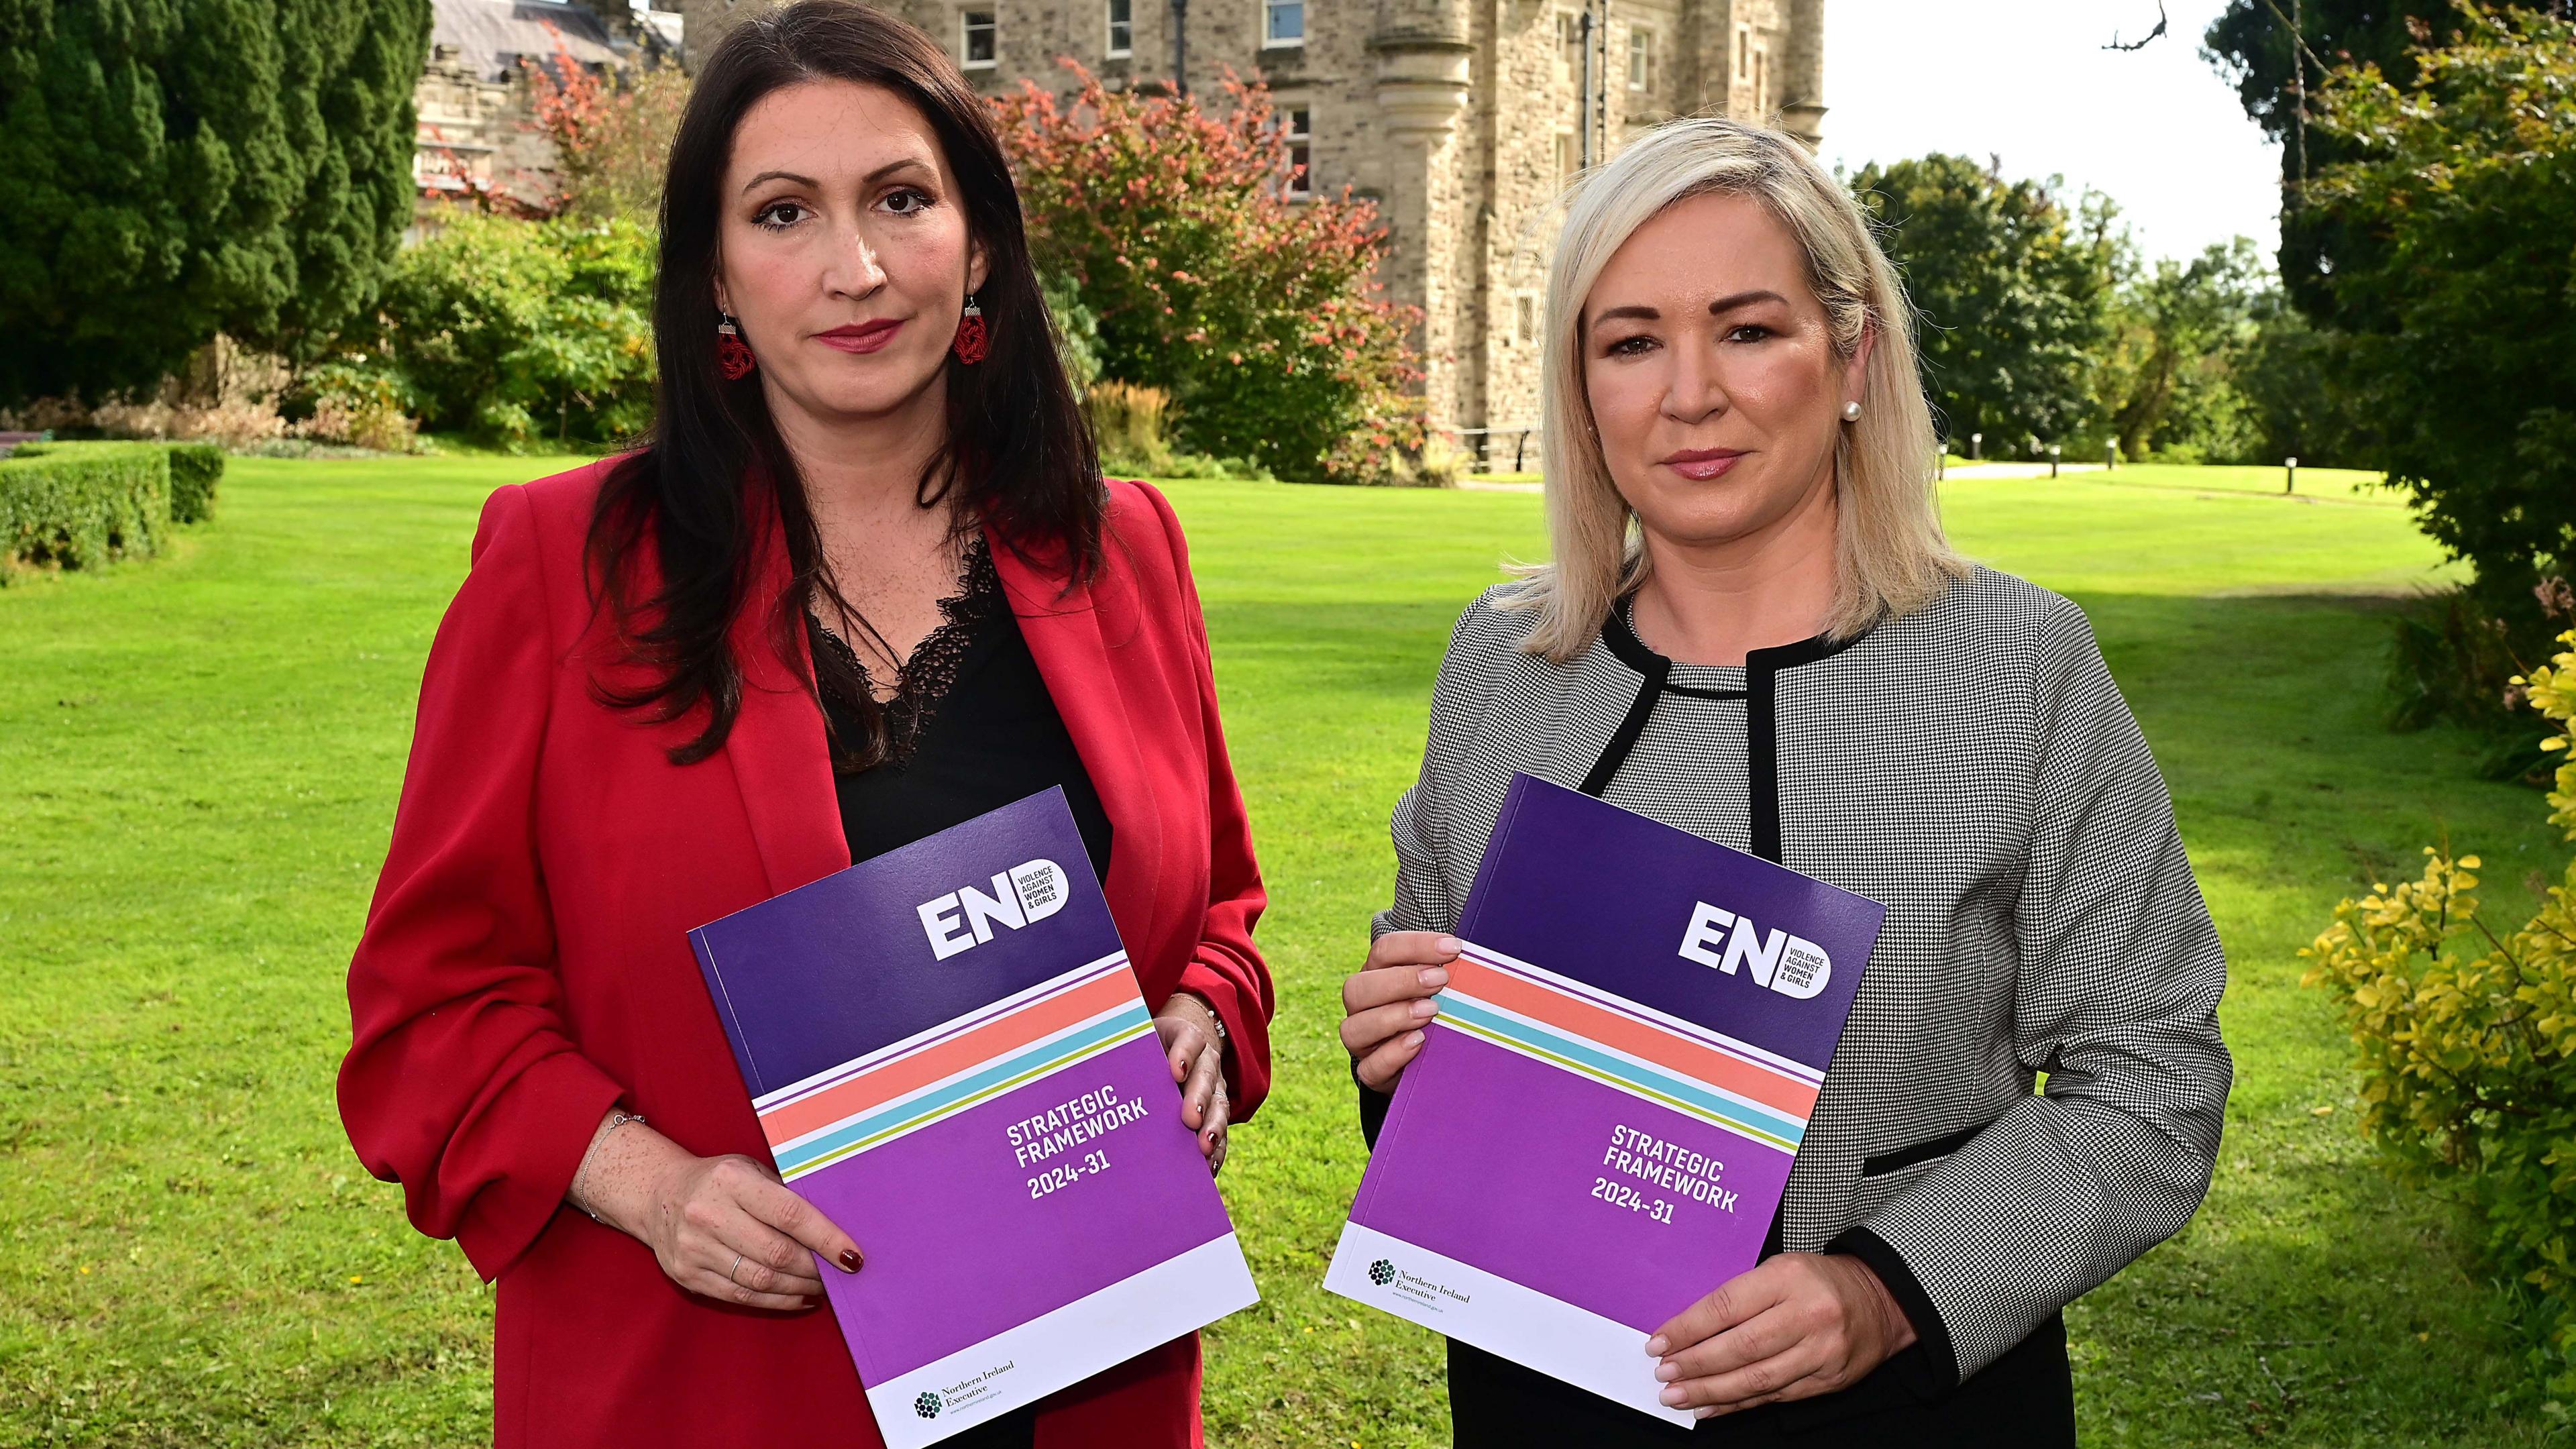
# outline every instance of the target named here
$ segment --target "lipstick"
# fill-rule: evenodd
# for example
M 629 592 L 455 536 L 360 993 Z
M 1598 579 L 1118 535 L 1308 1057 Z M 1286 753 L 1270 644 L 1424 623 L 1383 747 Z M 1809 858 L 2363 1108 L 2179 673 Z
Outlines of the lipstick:
M 1710 449 L 1690 449 L 1678 451 L 1661 460 L 1661 464 L 1671 468 L 1682 476 L 1697 481 L 1713 480 L 1726 474 L 1745 453 L 1737 449 L 1714 448 Z
M 832 348 L 851 354 L 867 354 L 879 351 L 889 343 L 903 324 L 897 320 L 879 319 L 863 323 L 840 326 L 815 334 L 815 339 Z

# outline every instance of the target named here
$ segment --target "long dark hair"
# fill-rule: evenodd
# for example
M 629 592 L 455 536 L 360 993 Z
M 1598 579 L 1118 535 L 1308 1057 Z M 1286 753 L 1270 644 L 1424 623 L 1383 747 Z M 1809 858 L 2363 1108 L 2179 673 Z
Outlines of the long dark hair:
M 628 689 L 597 686 L 604 701 L 666 723 L 705 708 L 704 728 L 668 753 L 676 765 L 703 760 L 721 748 L 740 709 L 743 676 L 729 639 L 743 609 L 771 609 L 770 642 L 792 661 L 810 591 L 839 600 L 800 475 L 767 409 L 757 376 L 730 382 L 718 371 L 715 294 L 724 173 L 739 120 L 767 93 L 795 83 L 834 79 L 882 87 L 914 105 L 935 131 L 988 271 L 975 296 L 989 326 L 989 355 L 978 365 L 946 362 L 946 442 L 915 485 L 922 507 L 953 502 L 960 531 L 989 528 L 1010 549 L 1076 581 L 1100 566 L 1105 498 L 1095 449 L 1056 351 L 1011 175 L 988 109 L 934 39 L 912 25 L 849 0 L 806 0 L 746 19 L 724 37 L 700 71 L 671 147 L 663 196 L 654 325 L 659 372 L 657 418 L 645 447 L 615 464 L 601 491 L 587 539 L 592 577 L 628 655 L 651 679 Z M 860 713 L 868 738 L 833 741 L 837 763 L 871 764 L 884 747 L 883 716 L 848 661 L 827 650 L 813 652 L 821 690 Z M 753 596 L 763 531 L 773 514 L 782 531 L 795 583 L 777 600 Z M 649 538 L 659 565 L 659 588 L 639 599 L 634 566 Z

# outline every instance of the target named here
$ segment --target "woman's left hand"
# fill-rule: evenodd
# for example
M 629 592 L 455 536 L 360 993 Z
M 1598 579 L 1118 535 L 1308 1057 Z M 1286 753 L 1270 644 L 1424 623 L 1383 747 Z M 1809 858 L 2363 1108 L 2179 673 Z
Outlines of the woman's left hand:
M 1917 1339 L 1912 1324 L 1875 1273 L 1855 1256 L 1781 1253 L 1728 1282 L 1666 1323 L 1647 1343 L 1647 1351 L 1660 1359 L 1655 1376 L 1670 1385 L 1660 1395 L 1666 1406 L 1695 1409 L 1699 1418 L 1708 1418 L 1772 1402 L 1805 1398 L 1849 1387 Z
M 1213 1173 L 1221 1169 L 1225 1159 L 1229 1104 L 1222 1068 L 1223 1044 L 1212 1008 L 1202 998 L 1182 991 L 1167 1000 L 1153 1021 L 1182 1096 L 1184 1124 L 1196 1133 L 1198 1144 Z

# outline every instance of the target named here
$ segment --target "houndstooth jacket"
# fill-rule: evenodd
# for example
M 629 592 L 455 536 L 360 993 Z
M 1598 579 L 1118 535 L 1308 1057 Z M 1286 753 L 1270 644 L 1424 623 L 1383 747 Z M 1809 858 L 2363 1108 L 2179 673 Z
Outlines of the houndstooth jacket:
M 2187 1221 L 2208 1187 L 2233 1068 L 2214 1019 L 2225 971 L 2220 944 L 2185 855 L 2163 780 L 2077 606 L 2022 580 L 1979 568 L 1920 613 L 1887 621 L 1839 647 L 1821 640 L 1753 653 L 1743 667 L 1676 666 L 1645 649 L 1617 611 L 1585 654 L 1560 666 L 1517 649 L 1531 618 L 1497 607 L 1512 585 L 1489 591 L 1462 615 L 1437 678 L 1421 777 L 1395 807 L 1396 895 L 1376 930 L 1453 930 L 1512 774 L 1520 770 L 1799 870 L 1887 905 L 1884 927 L 1786 1189 L 1775 1245 L 1856 1253 L 1878 1270 L 1916 1325 L 1939 1383 L 1964 1380 Z

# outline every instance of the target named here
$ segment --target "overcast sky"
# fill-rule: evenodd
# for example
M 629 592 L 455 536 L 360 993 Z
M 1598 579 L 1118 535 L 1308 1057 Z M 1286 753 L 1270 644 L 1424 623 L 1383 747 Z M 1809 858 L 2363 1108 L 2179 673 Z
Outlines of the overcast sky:
M 2064 175 L 2071 188 L 2089 184 L 2119 202 L 2146 256 L 2186 256 L 2240 233 L 2254 238 L 2268 259 L 2277 244 L 2278 152 L 2241 110 L 2231 86 L 2200 56 L 2200 37 L 2225 0 L 2166 0 L 2171 32 L 2133 54 L 2101 49 L 2113 36 L 2134 41 L 2156 23 L 2157 0 L 1827 0 L 1825 160 L 1848 167 L 1937 151 L 1999 157 L 2008 178 Z

